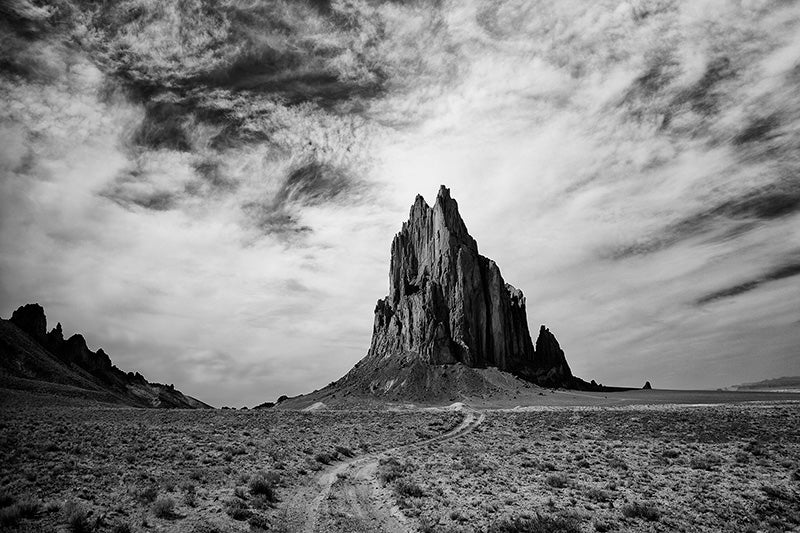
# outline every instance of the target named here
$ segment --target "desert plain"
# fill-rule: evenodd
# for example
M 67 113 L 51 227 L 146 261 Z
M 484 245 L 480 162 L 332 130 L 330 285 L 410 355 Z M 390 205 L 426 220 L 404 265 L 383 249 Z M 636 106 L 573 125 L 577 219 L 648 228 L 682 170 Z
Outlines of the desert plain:
M 454 403 L 446 406 L 393 405 L 385 408 L 291 410 L 275 409 L 158 410 L 113 407 L 80 399 L 52 401 L 46 395 L 5 389 L 0 397 L 0 527 L 3 531 L 126 532 L 156 531 L 198 533 L 261 531 L 423 532 L 800 531 L 800 405 L 795 394 L 728 392 L 636 391 L 595 394 L 533 388 L 525 398 Z

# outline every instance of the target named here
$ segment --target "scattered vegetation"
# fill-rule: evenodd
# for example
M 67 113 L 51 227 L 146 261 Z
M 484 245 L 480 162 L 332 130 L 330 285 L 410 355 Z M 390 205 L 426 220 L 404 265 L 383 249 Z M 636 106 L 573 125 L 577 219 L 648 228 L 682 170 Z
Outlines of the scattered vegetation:
M 556 488 L 563 488 L 567 486 L 569 480 L 565 474 L 555 474 L 546 477 L 546 483 L 550 486 Z
M 637 502 L 633 502 L 622 507 L 622 511 L 623 515 L 630 518 L 638 518 L 650 521 L 657 521 L 661 518 L 661 513 L 657 507 L 651 503 Z
M 113 524 L 111 528 L 111 533 L 134 533 L 134 529 L 129 523 L 125 522 L 118 522 Z
M 379 479 L 385 483 L 390 483 L 401 477 L 405 472 L 409 470 L 409 464 L 401 464 L 395 457 L 390 457 L 385 459 L 381 459 L 379 463 Z
M 136 500 L 141 504 L 145 505 L 153 503 L 156 499 L 158 495 L 158 489 L 155 485 L 150 485 L 140 489 L 136 493 Z
M 174 514 L 175 501 L 171 497 L 165 496 L 159 496 L 153 504 L 153 515 L 159 518 L 172 518 Z
M 395 489 L 396 493 L 402 497 L 412 497 L 419 498 L 425 495 L 424 490 L 420 486 L 413 482 L 404 480 L 398 480 L 395 484 Z
M 243 521 L 249 519 L 253 514 L 246 502 L 245 502 L 238 498 L 231 498 L 233 499 L 226 500 L 224 506 L 226 514 L 237 521 Z
M 3 505 L 0 505 L 0 525 L 7 527 L 16 525 L 23 519 L 30 519 L 35 517 L 39 512 L 41 507 L 39 503 L 32 499 L 24 499 L 14 504 L 17 499 L 5 493 L 2 498 Z
M 354 457 L 355 454 L 350 448 L 343 446 L 336 445 L 335 448 L 336 453 L 342 456 L 350 458 L 350 457 Z
M 275 491 L 275 487 L 278 483 L 281 477 L 275 472 L 268 472 L 270 473 L 259 472 L 249 480 L 249 490 L 252 496 L 260 496 L 268 502 L 273 503 L 277 501 L 277 497 Z
M 69 500 L 64 506 L 62 510 L 68 529 L 72 533 L 88 533 L 94 530 L 93 524 L 90 521 L 88 512 L 83 505 L 73 500 Z
M 488 533 L 580 533 L 580 521 L 573 517 L 566 517 L 543 515 L 538 514 L 533 517 L 523 517 L 505 518 L 494 524 L 489 527 Z
M 659 407 L 588 410 L 571 408 L 539 410 L 532 412 L 489 412 L 483 424 L 467 435 L 436 445 L 422 453 L 415 450 L 398 452 L 379 464 L 378 476 L 392 487 L 396 503 L 407 516 L 417 517 L 424 531 L 536 531 L 540 524 L 557 531 L 547 518 L 563 520 L 568 529 L 576 525 L 583 531 L 617 531 L 631 533 L 646 529 L 693 530 L 700 528 L 697 517 L 702 516 L 702 529 L 715 530 L 789 531 L 800 527 L 800 497 L 793 476 L 800 463 L 800 444 L 795 435 L 800 419 L 798 406 L 769 406 L 725 405 L 699 408 Z M 424 497 L 413 498 L 397 490 L 401 483 L 424 487 Z M 744 512 L 750 519 L 734 525 L 730 518 Z M 543 520 L 523 512 L 539 509 Z M 737 462 L 744 453 L 749 463 Z

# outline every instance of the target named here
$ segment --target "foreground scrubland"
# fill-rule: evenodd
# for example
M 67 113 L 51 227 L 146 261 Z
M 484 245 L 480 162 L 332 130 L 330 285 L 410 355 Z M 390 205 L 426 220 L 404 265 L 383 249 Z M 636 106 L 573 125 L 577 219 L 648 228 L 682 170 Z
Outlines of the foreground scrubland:
M 613 408 L 556 408 L 527 411 L 487 413 L 485 421 L 471 433 L 431 447 L 425 455 L 411 450 L 383 459 L 380 475 L 384 483 L 393 488 L 395 499 L 407 516 L 416 516 L 424 530 L 445 532 L 582 531 L 800 531 L 800 404 L 741 404 L 710 406 L 664 406 Z
M 195 532 L 271 530 L 280 522 L 279 502 L 333 463 L 442 434 L 460 421 L 460 414 L 444 412 L 327 412 L 309 413 L 265 410 L 253 411 L 216 410 L 212 411 L 157 410 L 80 407 L 17 406 L 5 401 L 0 411 L 0 531 L 178 531 Z
M 800 403 L 792 402 L 692 406 L 560 407 L 486 411 L 463 431 L 456 429 L 465 413 L 445 410 L 381 411 L 166 411 L 77 406 L 53 406 L 4 401 L 0 406 L 0 531 L 140 532 L 175 531 L 194 533 L 291 530 L 288 505 L 299 505 L 295 512 L 317 513 L 314 532 L 325 524 L 356 524 L 371 532 L 363 518 L 381 519 L 380 513 L 401 512 L 402 530 L 435 532 L 746 531 L 800 531 Z M 314 488 L 326 475 L 335 477 L 325 501 L 314 502 Z M 348 490 L 358 498 L 348 504 Z M 375 480 L 374 491 L 365 475 Z

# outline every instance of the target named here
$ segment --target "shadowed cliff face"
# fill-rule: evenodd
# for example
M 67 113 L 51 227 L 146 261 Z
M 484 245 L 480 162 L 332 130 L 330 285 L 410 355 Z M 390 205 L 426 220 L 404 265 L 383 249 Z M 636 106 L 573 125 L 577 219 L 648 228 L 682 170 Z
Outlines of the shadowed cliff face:
M 469 234 L 448 189 L 442 186 L 432 208 L 418 195 L 407 220 L 392 242 L 389 296 L 377 302 L 373 335 L 367 361 L 378 366 L 384 359 L 398 357 L 421 361 L 433 365 L 462 363 L 470 367 L 495 367 L 535 380 L 544 376 L 556 383 L 572 375 L 555 338 L 543 327 L 540 336 L 541 354 L 534 350 L 529 333 L 524 296 L 521 291 L 506 283 L 497 265 L 489 259 L 479 254 L 477 244 Z

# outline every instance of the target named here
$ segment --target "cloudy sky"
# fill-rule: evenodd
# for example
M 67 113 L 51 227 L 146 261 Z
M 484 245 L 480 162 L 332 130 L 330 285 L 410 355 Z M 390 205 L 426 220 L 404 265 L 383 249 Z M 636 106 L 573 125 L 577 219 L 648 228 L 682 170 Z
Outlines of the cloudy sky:
M 116 2 L 3 0 L 0 8 L 0 317 L 29 301 L 42 303 L 52 326 L 60 320 L 66 333 L 84 332 L 91 348 L 103 347 L 122 370 L 136 370 L 216 405 L 249 405 L 318 388 L 343 375 L 368 350 L 375 301 L 387 294 L 389 247 L 417 192 L 432 201 L 440 184 L 447 184 L 483 254 L 497 261 L 507 281 L 526 292 L 531 330 L 546 323 L 560 340 L 575 374 L 604 383 L 640 386 L 646 379 L 661 388 L 712 388 L 800 372 L 800 2 L 747 0 L 648 1 L 324 0 L 120 0 Z

